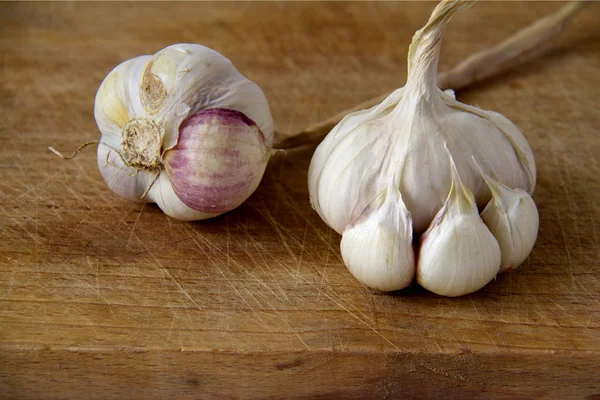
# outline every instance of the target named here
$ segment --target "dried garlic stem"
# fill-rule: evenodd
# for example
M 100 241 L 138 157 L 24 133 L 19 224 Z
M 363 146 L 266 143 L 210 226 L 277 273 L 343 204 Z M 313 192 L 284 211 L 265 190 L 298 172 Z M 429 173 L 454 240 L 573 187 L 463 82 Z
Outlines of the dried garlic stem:
M 438 86 L 442 89 L 450 89 L 458 90 L 466 87 L 476 82 L 533 58 L 541 53 L 540 46 L 544 44 L 562 32 L 571 18 L 577 14 L 588 2 L 583 0 L 568 3 L 556 12 L 538 20 L 492 48 L 486 49 L 474 54 L 455 66 L 452 70 L 438 75 Z M 276 132 L 274 147 L 278 149 L 288 149 L 300 146 L 318 144 L 331 130 L 338 123 L 348 114 L 369 108 L 381 103 L 391 92 L 370 99 L 300 131 L 296 133 L 288 133 Z
M 443 89 L 450 88 L 454 90 L 458 90 L 490 76 L 535 56 L 545 50 L 538 51 L 541 46 L 562 32 L 571 18 L 587 5 L 587 1 L 577 1 L 568 3 L 556 12 L 540 19 L 494 47 L 477 53 L 457 65 L 449 72 L 440 74 L 440 85 Z

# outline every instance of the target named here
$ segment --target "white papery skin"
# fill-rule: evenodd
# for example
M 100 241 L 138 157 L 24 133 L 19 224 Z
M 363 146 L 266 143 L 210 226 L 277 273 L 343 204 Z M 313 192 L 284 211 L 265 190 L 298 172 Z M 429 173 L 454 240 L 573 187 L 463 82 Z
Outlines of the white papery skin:
M 427 230 L 446 202 L 452 182 L 446 145 L 463 185 L 474 195 L 477 206 L 483 208 L 491 198 L 491 192 L 471 158 L 474 155 L 482 167 L 508 188 L 519 189 L 532 193 L 535 187 L 536 175 L 534 157 L 525 137 L 511 121 L 497 113 L 483 110 L 460 103 L 452 95 L 437 88 L 437 67 L 443 30 L 451 15 L 457 10 L 468 7 L 469 3 L 458 0 L 439 3 L 426 26 L 415 34 L 409 53 L 409 71 L 407 84 L 394 92 L 380 104 L 370 109 L 350 114 L 337 125 L 317 148 L 310 164 L 308 182 L 311 204 L 327 225 L 342 234 L 357 221 L 379 218 L 376 210 L 368 206 L 374 198 L 384 193 L 387 187 L 396 187 L 401 197 L 398 207 L 408 209 L 415 233 L 421 233 Z M 364 242 L 361 247 L 363 254 L 370 253 L 375 242 Z
M 181 220 L 196 220 L 209 218 L 221 214 L 197 211 L 185 205 L 177 196 L 164 169 L 142 201 L 142 195 L 156 177 L 155 173 L 143 170 L 136 171 L 126 165 L 119 155 L 124 129 L 129 122 L 136 120 L 152 121 L 161 132 L 161 156 L 177 144 L 179 125 L 184 119 L 198 111 L 218 108 L 239 111 L 256 123 L 263 135 L 268 149 L 265 165 L 272 145 L 274 133 L 273 122 L 267 100 L 262 91 L 257 85 L 241 75 L 229 60 L 214 50 L 195 44 L 177 44 L 168 47 L 151 56 L 140 56 L 124 62 L 113 69 L 103 81 L 97 93 L 95 104 L 95 116 L 98 127 L 102 134 L 97 154 L 98 166 L 107 184 L 114 192 L 127 199 L 138 202 L 155 202 L 168 215 Z M 164 91 L 156 103 L 149 102 L 143 88 L 147 87 L 148 77 L 155 80 Z

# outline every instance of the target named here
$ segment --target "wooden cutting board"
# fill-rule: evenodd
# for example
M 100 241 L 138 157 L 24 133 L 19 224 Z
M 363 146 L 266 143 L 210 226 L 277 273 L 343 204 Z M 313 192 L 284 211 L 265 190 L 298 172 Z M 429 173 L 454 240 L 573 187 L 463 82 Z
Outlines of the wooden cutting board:
M 389 295 L 368 290 L 351 277 L 340 259 L 338 235 L 326 226 L 309 206 L 306 177 L 313 148 L 275 155 L 257 192 L 241 208 L 213 220 L 189 223 L 169 219 L 155 206 L 129 203 L 108 190 L 97 170 L 94 151 L 89 149 L 70 162 L 62 161 L 47 150 L 48 144 L 66 152 L 99 136 L 93 117 L 94 94 L 103 77 L 119 62 L 179 42 L 201 43 L 217 50 L 232 60 L 239 70 L 262 87 L 268 97 L 278 129 L 291 132 L 405 83 L 407 48 L 412 35 L 427 19 L 434 3 L 4 3 L 0 4 L 1 50 L 0 108 L 0 398 L 318 398 L 598 398 L 600 394 L 600 159 L 600 24 L 600 5 L 589 6 L 541 58 L 457 94 L 461 101 L 504 113 L 524 131 L 535 153 L 539 178 L 535 198 L 541 217 L 539 238 L 531 256 L 519 270 L 502 275 L 478 293 L 453 299 L 436 296 L 417 286 Z M 514 3 L 488 2 L 457 15 L 448 26 L 441 63 L 443 70 L 561 6 L 557 3 Z

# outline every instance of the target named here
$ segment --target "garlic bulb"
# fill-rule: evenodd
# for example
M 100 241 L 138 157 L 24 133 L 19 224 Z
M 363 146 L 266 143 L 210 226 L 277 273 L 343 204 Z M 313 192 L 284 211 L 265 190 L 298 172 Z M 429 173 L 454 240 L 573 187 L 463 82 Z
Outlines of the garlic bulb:
M 273 123 L 267 100 L 259 87 L 241 75 L 229 60 L 214 50 L 195 44 L 177 44 L 168 47 L 151 56 L 140 56 L 124 62 L 112 70 L 103 81 L 97 93 L 95 105 L 95 118 L 102 135 L 97 154 L 98 166 L 108 186 L 119 195 L 133 201 L 155 202 L 168 215 L 181 220 L 196 220 L 208 218 L 224 213 L 238 206 L 252 194 L 260 182 L 270 156 L 274 132 Z
M 369 109 L 350 114 L 334 128 L 316 150 L 310 165 L 308 181 L 311 203 L 325 223 L 342 235 L 342 253 L 346 264 L 357 278 L 367 285 L 385 290 L 396 290 L 407 286 L 410 279 L 375 278 L 368 272 L 354 273 L 359 270 L 374 268 L 369 255 L 373 255 L 377 271 L 400 270 L 397 260 L 402 260 L 402 271 L 415 271 L 424 286 L 440 294 L 453 296 L 478 290 L 494 276 L 500 265 L 498 243 L 491 244 L 493 237 L 476 213 L 476 206 L 483 208 L 491 198 L 490 189 L 471 158 L 475 157 L 482 167 L 507 187 L 533 193 L 537 173 L 532 152 L 525 138 L 516 126 L 502 115 L 462 104 L 456 100 L 451 92 L 443 92 L 437 86 L 436 76 L 441 43 L 445 26 L 453 13 L 470 6 L 471 2 L 460 0 L 447 0 L 438 4 L 427 24 L 414 35 L 408 57 L 408 77 L 406 85 L 392 93 L 381 103 Z M 404 229 L 411 226 L 417 234 L 429 230 L 424 236 L 416 265 L 406 265 L 411 258 L 409 254 L 399 255 L 396 251 L 411 252 Z M 389 215 L 391 225 L 401 220 L 402 230 L 387 229 L 385 235 L 396 235 L 375 241 L 375 226 L 385 225 L 382 215 Z M 344 242 L 352 241 L 352 257 L 344 255 Z M 468 266 L 469 272 L 455 270 L 462 263 Z M 472 240 L 472 234 L 480 235 L 481 243 Z M 371 231 L 360 234 L 355 231 L 361 227 Z M 399 193 L 395 199 L 387 200 L 392 193 Z M 361 235 L 372 239 L 357 240 Z M 480 254 L 484 250 L 490 254 Z

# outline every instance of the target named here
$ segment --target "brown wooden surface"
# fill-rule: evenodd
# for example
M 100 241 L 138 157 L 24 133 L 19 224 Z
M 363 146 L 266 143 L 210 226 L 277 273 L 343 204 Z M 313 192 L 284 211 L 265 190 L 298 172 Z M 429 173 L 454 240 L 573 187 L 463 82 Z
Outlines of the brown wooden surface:
M 220 51 L 267 93 L 278 128 L 285 131 L 300 128 L 405 82 L 405 57 L 410 37 L 428 19 L 433 3 L 176 3 L 22 3 L 0 4 L 0 177 L 0 398 L 12 398 L 388 398 L 596 398 L 600 393 L 600 206 L 600 77 L 600 4 L 588 8 L 542 58 L 458 94 L 462 101 L 503 113 L 521 127 L 535 152 L 540 177 L 535 197 L 541 216 L 540 234 L 532 255 L 519 270 L 502 275 L 478 293 L 455 299 L 441 298 L 415 286 L 392 295 L 366 290 L 346 271 L 339 254 L 339 236 L 323 223 L 309 205 L 305 179 L 312 149 L 276 155 L 255 195 L 234 212 L 206 222 L 186 223 L 167 218 L 157 207 L 132 204 L 115 196 L 102 182 L 92 149 L 67 163 L 46 150 L 50 144 L 65 152 L 99 136 L 93 117 L 93 98 L 102 79 L 115 64 L 139 54 L 149 54 L 175 42 L 198 42 Z M 497 42 L 538 17 L 558 8 L 558 3 L 513 3 L 489 2 L 457 15 L 448 26 L 441 63 L 446 69 L 474 51 Z

